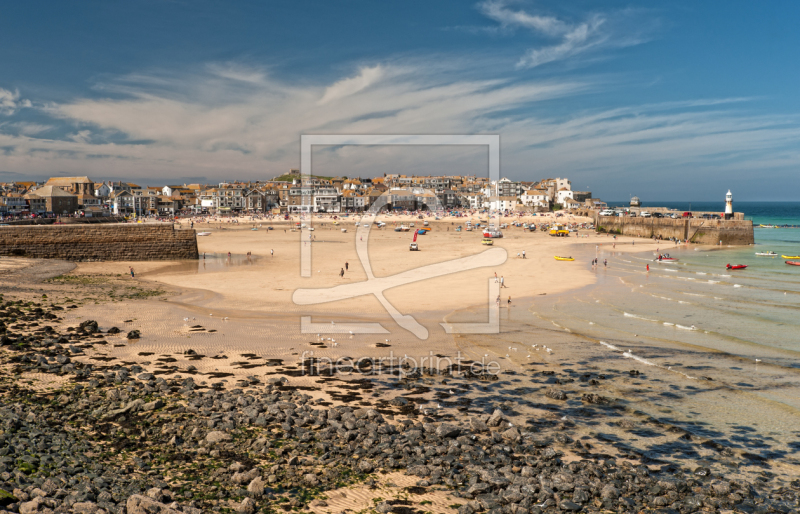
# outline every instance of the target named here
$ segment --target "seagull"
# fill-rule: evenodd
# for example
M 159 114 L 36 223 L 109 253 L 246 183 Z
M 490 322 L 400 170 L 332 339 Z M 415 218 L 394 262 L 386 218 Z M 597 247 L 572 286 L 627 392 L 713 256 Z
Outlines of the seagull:
M 331 325 L 335 325 L 335 322 L 333 321 L 331 321 Z
M 352 330 L 348 332 L 350 333 L 348 334 L 353 335 L 353 331 Z

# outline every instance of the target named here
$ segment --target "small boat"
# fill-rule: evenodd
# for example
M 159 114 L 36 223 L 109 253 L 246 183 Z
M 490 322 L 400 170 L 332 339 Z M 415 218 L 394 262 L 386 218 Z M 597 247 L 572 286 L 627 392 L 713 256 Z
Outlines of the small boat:
M 756 252 L 755 255 L 758 256 L 765 256 L 776 257 L 778 254 L 774 252 L 770 251 L 771 252 Z
M 789 265 L 800 266 L 800 261 L 795 261 L 787 260 L 786 263 L 787 264 Z
M 574 261 L 575 259 L 571 257 L 569 257 L 555 256 L 554 258 L 559 261 Z
M 748 265 L 733 265 L 727 264 L 726 267 L 726 269 L 731 270 L 744 269 L 748 267 Z
M 212 234 L 209 232 L 201 232 L 196 234 L 198 235 L 196 236 L 209 236 Z
M 759 228 L 771 228 L 769 229 L 779 228 L 775 225 L 765 225 L 761 224 L 760 223 Z
M 800 259 L 800 256 L 792 256 L 780 255 L 785 259 Z

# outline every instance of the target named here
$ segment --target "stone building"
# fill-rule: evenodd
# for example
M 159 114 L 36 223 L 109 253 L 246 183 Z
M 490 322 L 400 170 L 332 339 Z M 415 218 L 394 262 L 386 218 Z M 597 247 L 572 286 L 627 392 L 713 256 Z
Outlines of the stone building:
M 30 198 L 33 196 L 45 199 L 46 212 L 51 212 L 55 214 L 70 214 L 75 212 L 78 208 L 78 196 L 53 185 L 46 185 L 28 194 Z M 89 186 L 93 187 L 94 183 L 92 181 Z
M 95 191 L 95 182 L 85 176 L 81 177 L 54 177 L 49 179 L 45 184 L 45 186 L 53 186 L 76 195 L 94 195 Z

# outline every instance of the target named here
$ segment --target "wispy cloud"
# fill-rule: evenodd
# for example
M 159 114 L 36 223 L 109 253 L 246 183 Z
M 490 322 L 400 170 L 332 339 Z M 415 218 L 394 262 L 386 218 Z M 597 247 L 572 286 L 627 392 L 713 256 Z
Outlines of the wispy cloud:
M 625 11 L 611 15 L 605 14 L 593 14 L 579 22 L 569 22 L 553 16 L 532 14 L 520 9 L 511 9 L 507 0 L 487 0 L 477 5 L 484 15 L 498 23 L 500 28 L 508 30 L 525 29 L 547 41 L 539 47 L 528 49 L 517 63 L 517 68 L 533 68 L 548 63 L 558 61 L 603 48 L 631 46 L 643 42 L 642 27 L 629 26 L 619 27 L 621 20 L 630 17 L 631 11 Z
M 10 115 L 17 111 L 18 109 L 26 107 L 31 107 L 31 103 L 29 100 L 20 98 L 19 90 L 12 91 L 0 88 L 0 114 Z
M 385 76 L 385 70 L 380 66 L 375 66 L 371 67 L 363 67 L 356 76 L 341 80 L 326 88 L 323 96 L 318 103 L 325 104 L 331 101 L 355 94 L 374 84 Z

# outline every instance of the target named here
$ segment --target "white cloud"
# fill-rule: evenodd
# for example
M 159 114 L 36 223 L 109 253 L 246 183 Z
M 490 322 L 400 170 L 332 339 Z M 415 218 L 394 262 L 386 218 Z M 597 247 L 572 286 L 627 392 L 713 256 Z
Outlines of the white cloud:
M 559 40 L 554 44 L 545 44 L 541 47 L 529 49 L 517 63 L 517 68 L 533 68 L 544 64 L 569 58 L 589 51 L 606 47 L 619 47 L 630 46 L 641 43 L 644 39 L 640 34 L 644 27 L 640 26 L 634 30 L 631 26 L 618 30 L 613 28 L 608 16 L 597 14 L 591 16 L 585 21 L 578 23 L 571 23 L 552 16 L 533 15 L 523 10 L 511 10 L 506 0 L 487 0 L 479 4 L 479 8 L 484 15 L 500 24 L 502 28 L 510 29 L 519 28 L 526 29 L 541 37 L 551 40 Z M 624 11 L 615 15 L 621 21 L 629 17 L 633 11 Z
M 21 99 L 18 90 L 12 91 L 0 88 L 0 114 L 10 115 L 17 111 L 20 108 L 31 107 L 31 102 L 25 99 Z
M 362 67 L 358 75 L 341 80 L 326 88 L 324 93 L 319 102 L 320 105 L 325 104 L 331 101 L 355 94 L 374 84 L 380 80 L 385 76 L 385 70 L 380 66 Z
M 571 30 L 570 26 L 564 22 L 552 16 L 545 16 L 531 15 L 524 11 L 512 11 L 506 7 L 506 1 L 496 0 L 490 0 L 479 4 L 479 8 L 486 16 L 498 22 L 505 27 L 522 27 L 537 31 L 550 36 L 562 36 Z

